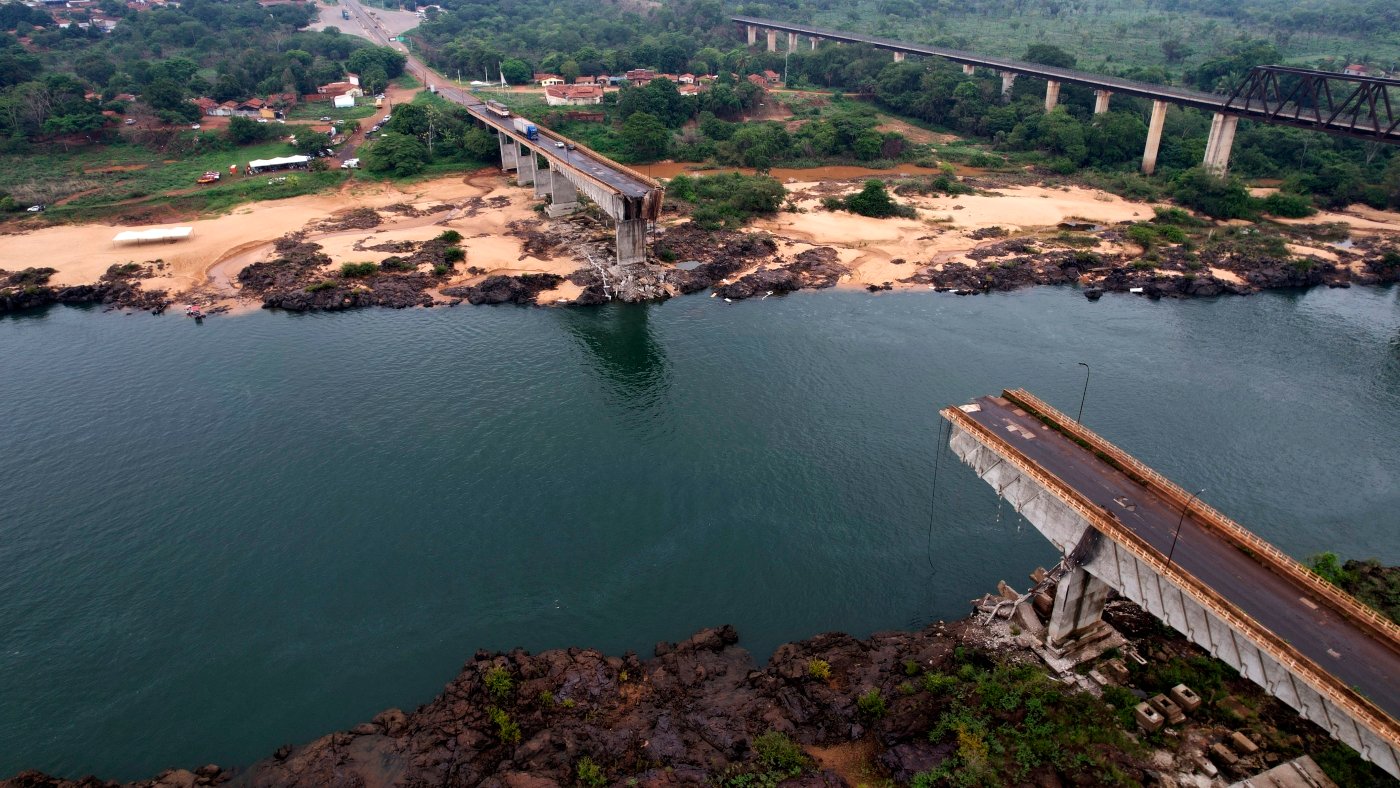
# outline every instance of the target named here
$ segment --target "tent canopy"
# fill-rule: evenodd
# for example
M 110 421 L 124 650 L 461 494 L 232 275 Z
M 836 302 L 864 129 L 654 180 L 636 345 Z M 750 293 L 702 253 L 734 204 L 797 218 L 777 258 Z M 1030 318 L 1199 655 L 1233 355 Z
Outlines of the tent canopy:
M 310 156 L 298 155 L 292 156 L 260 160 L 251 160 L 248 165 L 251 169 L 257 169 L 304 164 L 310 161 Z
M 125 231 L 119 233 L 113 238 L 114 243 L 133 241 L 141 242 L 150 241 L 173 240 L 188 238 L 192 233 L 192 227 L 176 227 L 172 228 L 157 228 L 145 230 Z

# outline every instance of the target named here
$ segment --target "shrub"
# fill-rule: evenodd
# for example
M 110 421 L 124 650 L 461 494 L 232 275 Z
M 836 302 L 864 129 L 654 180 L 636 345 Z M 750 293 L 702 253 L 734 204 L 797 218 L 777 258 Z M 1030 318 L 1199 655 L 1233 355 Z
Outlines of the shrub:
M 810 677 L 822 681 L 830 680 L 831 672 L 831 666 L 827 661 L 815 658 L 810 660 L 807 665 L 807 672 Z
M 1303 195 L 1277 192 L 1267 196 L 1260 201 L 1261 209 L 1266 213 L 1274 216 L 1286 218 L 1303 218 L 1318 213 L 1313 205 L 1311 199 Z
M 857 704 L 860 713 L 872 719 L 878 719 L 884 716 L 887 710 L 885 701 L 878 689 L 872 689 L 858 697 Z
M 342 265 L 340 273 L 343 278 L 358 278 L 371 276 L 379 271 L 379 266 L 372 262 L 364 262 L 360 263 L 346 263 Z
M 434 264 L 432 271 L 435 276 L 446 276 L 450 271 L 449 265 L 443 264 L 444 263 Z
M 521 731 L 519 725 L 511 719 L 508 713 L 496 706 L 490 706 L 487 711 L 490 719 L 497 729 L 497 735 L 500 741 L 505 744 L 517 744 L 521 739 Z
M 458 242 L 462 239 L 461 233 L 455 230 L 444 230 L 435 240 L 450 244 L 454 244 Z
M 513 687 L 513 681 L 509 673 L 505 668 L 498 665 L 488 670 L 484 677 L 484 683 L 489 695 L 499 701 L 503 701 L 507 699 Z
M 861 215 L 876 218 L 896 217 L 913 218 L 917 215 L 912 207 L 896 203 L 891 197 L 884 183 L 878 180 L 867 180 L 862 190 L 839 201 L 840 209 Z M 823 200 L 824 206 L 830 207 L 828 200 Z
M 604 770 L 588 756 L 582 756 L 576 764 L 576 774 L 579 783 L 586 788 L 601 788 L 608 783 Z
M 1174 207 L 1155 207 L 1154 211 L 1155 215 L 1151 221 L 1156 224 L 1163 225 L 1173 225 L 1183 227 L 1206 227 L 1209 223 L 1193 216 L 1185 210 Z
M 1147 224 L 1140 223 L 1132 226 L 1127 230 L 1126 234 L 1128 238 L 1142 247 L 1145 251 L 1152 248 L 1157 238 L 1157 234 L 1154 228 Z
M 692 222 L 705 229 L 736 229 L 755 216 L 767 216 L 777 212 L 786 197 L 786 191 L 776 179 L 763 175 L 744 175 L 737 172 L 710 176 L 696 177 L 681 175 L 671 180 L 668 191 L 672 197 L 693 204 Z
M 1202 168 L 1198 167 L 1185 171 L 1178 176 L 1172 188 L 1172 196 L 1180 203 L 1217 219 L 1248 218 L 1251 214 L 1253 200 L 1239 179 L 1218 177 Z
M 327 280 L 306 287 L 304 290 L 308 293 L 313 293 L 331 289 L 337 287 L 337 282 Z
M 771 730 L 753 739 L 752 747 L 759 760 L 765 767 L 793 775 L 799 774 L 808 765 L 809 759 L 800 745 L 784 734 L 775 730 Z
M 465 252 L 461 247 L 453 246 L 445 249 L 443 253 L 443 259 L 447 262 L 452 263 L 459 262 L 465 259 Z
M 379 265 L 382 270 L 389 271 L 410 271 L 414 270 L 416 266 L 408 261 L 395 256 L 392 256 L 382 261 Z
M 938 695 L 944 694 L 958 685 L 958 679 L 954 676 L 931 671 L 924 674 L 922 682 L 925 690 L 933 694 Z

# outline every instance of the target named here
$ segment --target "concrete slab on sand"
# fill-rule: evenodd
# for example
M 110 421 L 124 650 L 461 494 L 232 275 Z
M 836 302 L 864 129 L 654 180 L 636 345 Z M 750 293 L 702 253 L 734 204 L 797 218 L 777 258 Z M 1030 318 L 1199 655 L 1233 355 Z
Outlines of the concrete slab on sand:
M 1303 755 L 1298 758 L 1280 765 L 1260 774 L 1232 784 L 1229 788 L 1336 788 L 1336 786 L 1309 756 Z

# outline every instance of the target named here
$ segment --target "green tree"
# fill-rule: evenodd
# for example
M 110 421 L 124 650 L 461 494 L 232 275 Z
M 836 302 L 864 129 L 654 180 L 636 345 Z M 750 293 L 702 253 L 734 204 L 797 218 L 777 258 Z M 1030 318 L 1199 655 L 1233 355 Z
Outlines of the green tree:
M 516 85 L 531 84 L 533 73 L 528 64 L 518 58 L 510 58 L 501 63 L 499 68 L 501 73 L 508 83 Z
M 670 145 L 671 133 L 659 119 L 649 113 L 635 112 L 624 121 L 621 135 L 623 141 L 632 157 L 639 161 L 653 161 L 665 157 Z
M 1251 197 L 1241 182 L 1235 178 L 1219 178 L 1199 166 L 1181 173 L 1174 182 L 1172 194 L 1177 201 L 1216 219 L 1246 218 L 1251 215 Z
M 362 157 L 367 170 L 402 177 L 413 175 L 422 171 L 428 159 L 428 153 L 426 147 L 412 136 L 393 132 L 387 132 L 371 145 L 363 149 Z

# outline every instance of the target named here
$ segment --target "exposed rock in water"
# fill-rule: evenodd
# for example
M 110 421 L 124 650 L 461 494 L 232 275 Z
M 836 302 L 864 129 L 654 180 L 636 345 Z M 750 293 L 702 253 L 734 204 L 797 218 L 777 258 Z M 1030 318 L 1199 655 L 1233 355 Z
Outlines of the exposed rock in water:
M 417 251 L 407 258 L 389 257 L 369 275 L 347 277 L 339 273 L 328 274 L 323 271 L 332 261 L 319 244 L 304 241 L 299 235 L 290 235 L 278 240 L 274 246 L 276 256 L 273 260 L 251 264 L 236 275 L 245 294 L 260 297 L 265 308 L 277 308 L 292 311 L 332 311 L 368 306 L 402 308 L 412 306 L 430 306 L 435 302 L 430 292 L 442 283 L 442 277 L 416 270 L 418 266 L 425 264 L 446 266 L 441 271 L 449 271 L 456 264 L 445 259 L 449 242 L 433 239 L 417 245 Z
M 488 277 L 477 285 L 445 288 L 442 292 L 446 295 L 466 298 L 472 305 L 510 303 L 523 305 L 534 304 L 539 293 L 553 289 L 564 281 L 563 277 L 553 274 L 524 274 L 516 276 L 497 275 Z
M 47 284 L 57 269 L 49 268 L 29 268 L 16 272 L 0 271 L 0 313 L 12 312 L 55 304 L 105 304 L 120 308 L 146 310 L 156 314 L 163 312 L 173 302 L 165 290 L 147 291 L 143 289 L 140 280 L 154 275 L 154 264 L 127 263 L 111 265 L 96 283 L 67 286 L 55 286 Z M 156 265 L 165 265 L 157 261 Z

